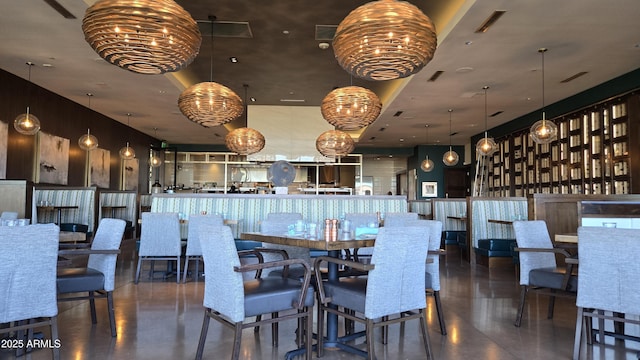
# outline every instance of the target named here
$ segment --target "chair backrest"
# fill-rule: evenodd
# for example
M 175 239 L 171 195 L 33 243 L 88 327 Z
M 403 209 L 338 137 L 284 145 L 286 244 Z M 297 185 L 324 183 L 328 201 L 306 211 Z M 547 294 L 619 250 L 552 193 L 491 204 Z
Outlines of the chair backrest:
M 185 254 L 188 256 L 193 256 L 202 255 L 202 253 L 199 236 L 199 228 L 204 224 L 209 224 L 217 226 L 221 226 L 225 224 L 222 215 L 218 214 L 206 215 L 201 215 L 193 214 L 189 216 L 189 219 L 187 241 L 187 245 Z
M 124 233 L 126 225 L 126 221 L 121 219 L 105 218 L 100 221 L 95 237 L 92 243 L 91 250 L 114 250 L 119 249 Z M 104 277 L 104 291 L 113 291 L 115 286 L 115 272 L 117 260 L 117 254 L 90 254 L 88 260 L 87 267 L 97 270 L 103 273 Z
M 266 220 L 280 221 L 288 221 L 290 225 L 291 224 L 298 220 L 302 220 L 304 216 L 300 213 L 268 213 L 266 217 Z
M 242 273 L 234 271 L 234 267 L 241 266 L 231 229 L 227 226 L 216 226 L 204 223 L 199 229 L 199 237 L 201 241 L 202 252 L 205 265 L 205 289 L 203 301 L 204 307 L 214 309 L 233 322 L 243 321 L 245 317 L 244 300 L 244 290 Z
M 580 307 L 591 308 L 636 315 L 640 314 L 640 282 L 637 281 L 637 277 L 640 272 L 640 263 L 638 259 L 640 252 L 640 229 L 632 229 L 593 227 L 578 227 L 578 255 L 579 259 L 578 272 L 578 287 L 576 305 Z
M 370 225 L 368 224 L 374 223 L 378 227 L 378 213 L 345 213 L 345 220 L 350 220 L 352 229 L 359 227 L 366 227 Z
M 0 227 L 0 245 L 2 249 L 0 253 L 0 304 L 0 323 L 6 323 L 34 318 L 56 316 L 58 312 L 57 302 L 56 273 L 59 239 L 59 228 L 54 224 L 39 224 L 26 226 L 12 227 L 4 226 Z
M 396 226 L 399 222 L 400 224 L 408 220 L 419 220 L 418 213 L 414 213 L 408 212 L 403 213 L 397 212 L 392 213 L 384 213 L 384 226 Z
M 0 216 L 0 219 L 7 220 L 14 220 L 18 218 L 18 213 L 16 212 L 7 211 L 3 211 Z
M 385 227 L 423 226 L 428 228 L 428 232 L 427 234 L 429 243 L 428 250 L 433 251 L 439 250 L 441 245 L 441 234 L 443 225 L 441 221 L 431 220 L 415 220 L 399 219 L 388 225 L 385 217 Z M 425 265 L 425 270 L 431 277 L 431 289 L 438 291 L 440 290 L 440 269 L 439 265 L 440 255 L 430 254 L 426 257 L 431 260 L 431 261 Z
M 424 226 L 404 226 L 402 227 L 384 227 L 380 229 L 376 239 L 371 262 L 376 267 L 368 273 L 367 290 L 365 305 L 365 317 L 370 318 L 377 318 L 388 315 L 426 307 L 426 300 L 424 291 L 425 279 L 425 266 L 429 243 L 428 228 Z
M 538 248 L 549 249 L 553 247 L 545 221 L 541 220 L 534 220 L 532 221 L 514 221 L 513 226 L 516 238 L 517 246 L 521 248 Z M 548 252 L 519 252 L 520 274 L 520 285 L 529 285 L 529 272 L 535 269 L 556 267 L 556 259 L 554 253 Z
M 181 252 L 181 244 L 180 227 L 178 213 L 155 213 L 147 212 L 142 214 L 142 222 L 139 252 L 139 256 L 180 256 Z
M 261 233 L 269 235 L 282 235 L 287 233 L 289 224 L 290 225 L 297 220 L 290 221 L 290 219 L 285 220 L 281 217 L 278 217 L 278 220 L 273 220 L 269 219 L 261 222 Z M 263 247 L 283 250 L 287 252 L 289 258 L 305 259 L 310 266 L 311 264 L 310 250 L 306 248 L 291 246 L 266 243 L 263 243 Z M 276 255 L 265 253 L 264 255 L 264 261 L 270 261 L 281 260 L 281 258 Z M 272 271 L 276 270 L 278 268 L 267 268 L 262 271 L 263 276 L 268 274 Z M 292 268 L 299 266 L 300 265 L 293 265 Z

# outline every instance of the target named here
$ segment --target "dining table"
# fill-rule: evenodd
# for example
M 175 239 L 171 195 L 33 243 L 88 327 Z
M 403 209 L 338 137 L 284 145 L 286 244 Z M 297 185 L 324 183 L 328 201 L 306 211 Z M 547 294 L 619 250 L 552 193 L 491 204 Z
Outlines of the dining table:
M 368 247 L 373 247 L 375 243 L 375 237 L 367 235 L 357 239 L 338 240 L 328 241 L 322 238 L 309 238 L 302 235 L 291 235 L 287 234 L 277 235 L 269 235 L 258 232 L 243 232 L 240 238 L 244 240 L 250 240 L 274 244 L 301 247 L 310 249 L 327 251 L 329 257 L 339 258 L 342 250 L 348 249 Z M 328 313 L 326 326 L 327 332 L 326 339 L 323 345 L 326 348 L 332 349 L 341 348 L 342 344 L 338 336 L 338 316 L 335 314 Z M 338 264 L 334 263 L 328 263 L 327 274 L 327 281 L 337 281 L 339 271 Z M 297 349 L 287 353 L 286 358 L 290 359 L 302 353 L 303 349 Z
M 64 210 L 75 210 L 79 208 L 79 206 L 71 205 L 45 205 L 43 206 L 37 206 L 37 209 L 43 211 L 57 211 L 57 220 L 56 224 L 59 225 L 61 224 L 62 212 Z

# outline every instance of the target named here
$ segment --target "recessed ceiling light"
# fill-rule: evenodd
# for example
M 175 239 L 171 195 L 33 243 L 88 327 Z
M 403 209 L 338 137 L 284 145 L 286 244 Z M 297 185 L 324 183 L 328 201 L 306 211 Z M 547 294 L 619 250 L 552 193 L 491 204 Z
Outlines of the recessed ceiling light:
M 291 33 L 287 30 L 283 30 L 282 33 L 286 35 L 290 34 Z
M 232 57 L 229 58 L 230 62 L 233 63 L 237 63 L 238 61 L 237 57 L 232 56 Z
M 252 102 L 256 102 L 256 98 L 254 97 L 250 97 L 250 101 Z
M 457 69 L 454 71 L 457 73 L 465 73 L 472 72 L 474 69 L 471 67 L 461 67 Z
M 45 67 L 53 67 L 53 65 L 49 63 L 43 63 L 42 66 Z
M 465 45 L 469 45 L 473 44 L 473 41 L 465 41 Z

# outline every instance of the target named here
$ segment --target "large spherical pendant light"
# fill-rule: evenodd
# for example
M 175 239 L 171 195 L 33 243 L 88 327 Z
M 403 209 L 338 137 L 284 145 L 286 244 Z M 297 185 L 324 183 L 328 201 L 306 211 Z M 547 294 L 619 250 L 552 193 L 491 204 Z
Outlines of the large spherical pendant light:
M 100 56 L 109 62 L 122 68 L 141 74 L 159 74 L 176 71 L 184 68 L 192 62 L 199 52 L 202 38 L 197 24 L 188 12 L 172 0 L 99 0 L 87 9 L 81 25 L 85 39 Z
M 485 128 L 484 137 L 477 142 L 476 147 L 476 152 L 481 156 L 490 156 L 494 154 L 498 149 L 497 145 L 493 138 L 488 137 L 487 126 L 488 113 L 487 112 L 487 94 L 488 86 L 484 86 L 485 104 Z
M 341 21 L 337 28 L 333 42 L 335 56 L 341 67 L 351 74 L 357 77 L 370 80 L 388 80 L 407 77 L 418 72 L 433 58 L 437 44 L 437 38 L 434 24 L 420 9 L 407 1 L 387 0 L 371 1 L 357 8 Z
M 258 131 L 252 128 L 243 127 L 234 130 L 228 133 L 225 138 L 225 143 L 228 149 L 240 155 L 250 155 L 261 151 L 265 145 L 265 137 Z
M 349 86 L 335 89 L 328 94 L 323 100 L 321 106 L 321 112 L 324 119 L 330 124 L 341 130 L 356 130 L 369 125 L 375 121 L 381 112 L 382 105 L 377 95 L 372 91 L 368 89 L 356 86 Z
M 345 132 L 338 130 L 328 130 L 319 135 L 316 141 L 316 149 L 324 156 L 328 157 L 345 156 L 352 152 L 355 148 L 355 143 L 351 136 Z
M 188 119 L 205 127 L 212 127 L 222 125 L 232 121 L 240 117 L 243 113 L 244 106 L 242 100 L 234 91 L 227 87 L 213 81 L 213 45 L 215 17 L 210 15 L 209 19 L 211 27 L 210 40 L 210 81 L 195 84 L 184 90 L 179 96 L 178 103 L 180 110 Z
M 205 127 L 212 127 L 222 125 L 236 119 L 242 115 L 243 111 L 243 102 L 237 94 L 226 86 L 213 82 L 203 82 L 194 85 L 183 91 L 179 97 L 178 102 L 180 110 L 188 119 Z
M 456 166 L 459 161 L 459 156 L 456 152 L 452 150 L 452 144 L 451 140 L 452 134 L 452 114 L 453 110 L 449 109 L 449 143 L 449 151 L 446 152 L 443 156 L 443 163 L 448 166 Z
M 547 144 L 555 140 L 557 136 L 558 129 L 556 125 L 553 121 L 546 120 L 545 115 L 544 88 L 544 54 L 547 50 L 546 48 L 542 48 L 537 51 L 541 54 L 542 60 L 542 119 L 537 121 L 531 126 L 530 130 L 530 134 L 532 138 L 536 143 L 541 144 Z

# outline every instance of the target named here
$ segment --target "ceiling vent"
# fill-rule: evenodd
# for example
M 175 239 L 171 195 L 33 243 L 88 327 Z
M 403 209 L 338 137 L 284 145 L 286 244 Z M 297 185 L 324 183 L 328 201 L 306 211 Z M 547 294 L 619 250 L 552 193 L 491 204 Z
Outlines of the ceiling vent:
M 337 29 L 337 25 L 316 25 L 315 30 L 315 40 L 322 41 L 332 41 L 335 35 L 336 29 Z
M 396 111 L 398 112 L 394 113 L 393 117 L 398 117 L 404 112 L 402 111 Z
M 490 117 L 494 117 L 503 113 L 503 111 L 498 111 L 494 113 L 490 115 L 488 116 Z
M 197 22 L 200 31 L 203 37 L 211 36 L 213 31 L 213 37 L 240 38 L 253 38 L 252 32 L 248 22 L 230 21 L 214 21 L 212 26 L 210 20 L 198 20 Z
M 63 16 L 64 18 L 69 19 L 76 19 L 76 17 L 60 4 L 58 1 L 54 0 L 44 0 L 45 4 L 46 3 Z
M 562 83 L 567 83 L 571 81 L 575 80 L 575 79 L 587 74 L 589 72 L 586 72 L 582 71 L 584 72 L 579 72 L 559 82 Z
M 491 26 L 495 24 L 495 22 L 507 11 L 496 10 L 477 28 L 475 32 L 478 33 L 484 33 L 488 31 Z
M 430 82 L 433 82 L 437 80 L 444 72 L 445 71 L 435 71 L 432 76 L 426 81 Z

